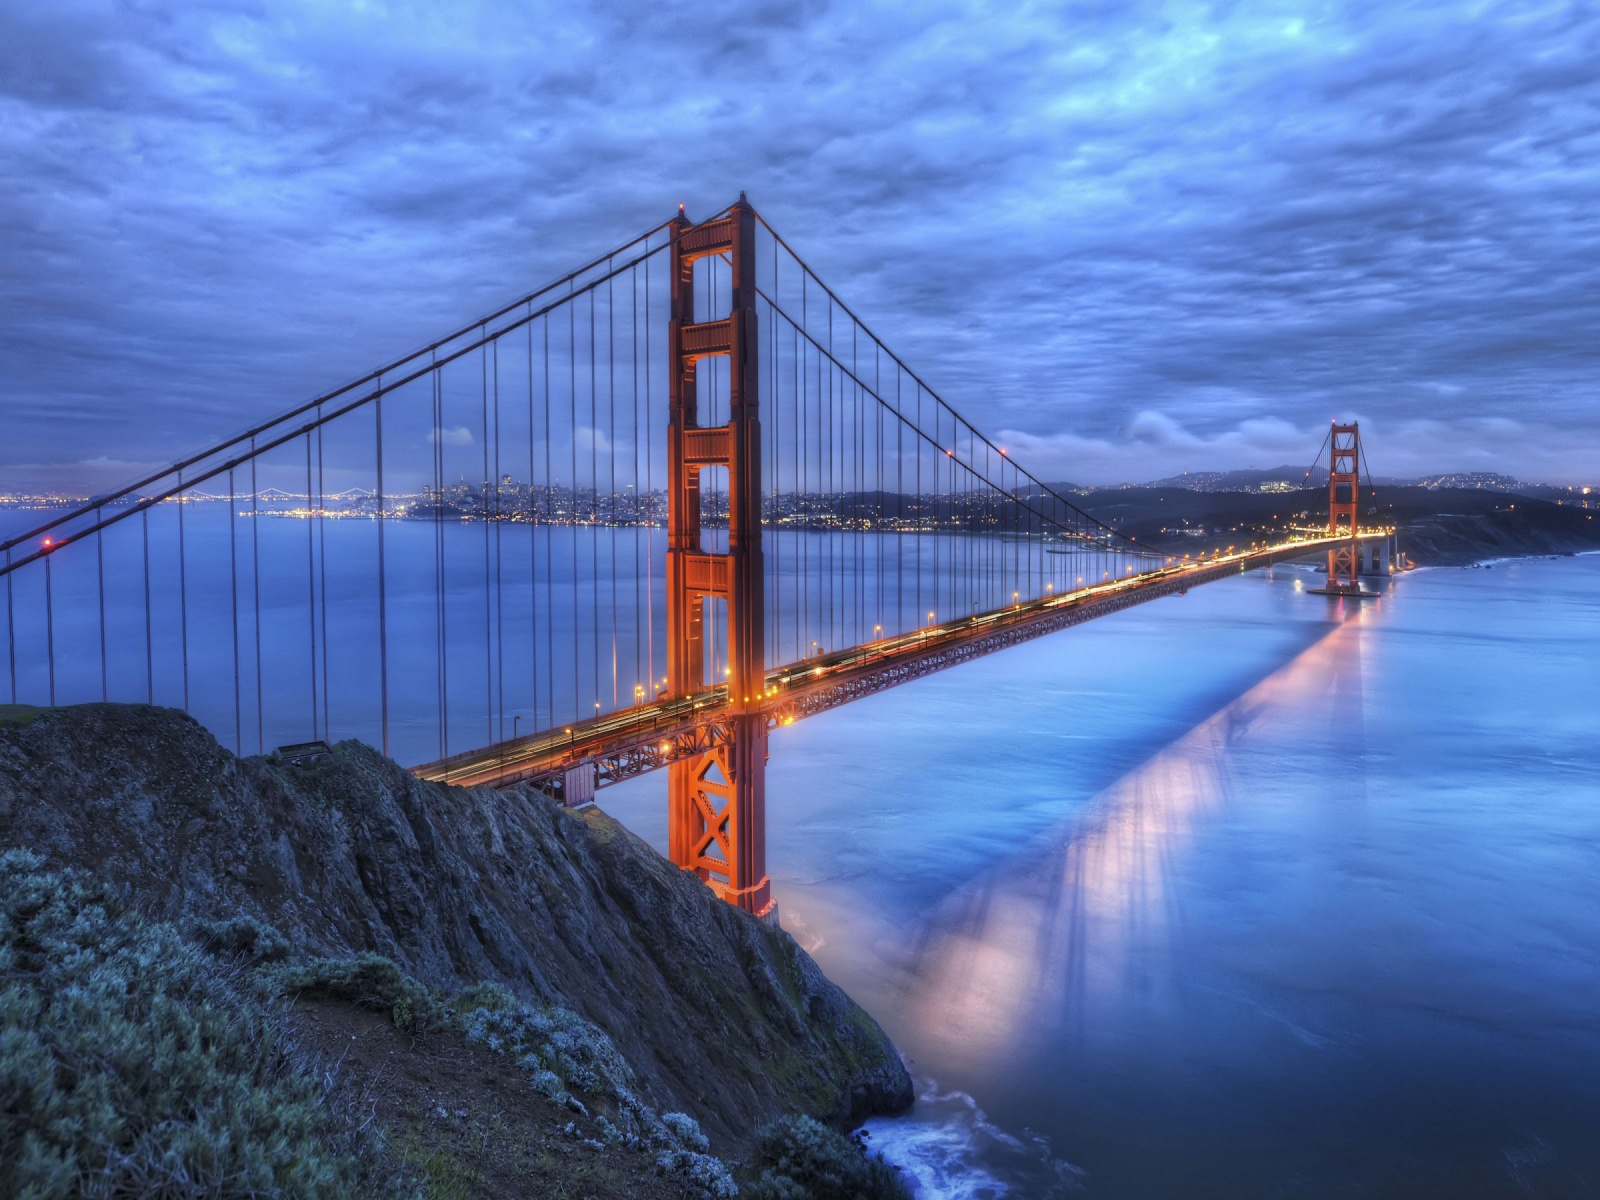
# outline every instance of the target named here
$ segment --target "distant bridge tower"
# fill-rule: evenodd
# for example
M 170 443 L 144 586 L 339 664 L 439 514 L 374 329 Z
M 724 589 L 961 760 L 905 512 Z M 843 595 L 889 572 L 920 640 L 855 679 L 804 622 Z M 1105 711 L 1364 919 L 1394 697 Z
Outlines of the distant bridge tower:
M 724 899 L 758 916 L 770 915 L 772 904 L 765 864 L 764 776 L 767 753 L 767 724 L 761 703 L 765 680 L 757 312 L 756 305 L 755 212 L 742 197 L 724 217 L 693 226 L 681 213 L 671 224 L 669 362 L 667 618 L 668 693 L 678 699 L 703 691 L 707 602 L 723 600 L 727 612 L 728 708 L 717 713 L 707 749 L 669 767 L 669 854 L 677 865 L 696 874 Z M 726 469 L 728 500 L 728 553 L 707 553 L 701 541 L 700 474 L 705 468 Z M 731 303 L 728 317 L 695 323 L 694 263 L 710 256 L 725 256 L 731 265 Z M 711 356 L 728 359 L 729 419 L 726 425 L 700 426 L 697 387 L 698 362 Z
M 1328 551 L 1327 591 L 1332 594 L 1359 593 L 1360 554 L 1358 531 L 1360 438 L 1358 422 L 1345 425 L 1336 424 L 1332 426 L 1329 486 L 1329 536 L 1345 539 Z

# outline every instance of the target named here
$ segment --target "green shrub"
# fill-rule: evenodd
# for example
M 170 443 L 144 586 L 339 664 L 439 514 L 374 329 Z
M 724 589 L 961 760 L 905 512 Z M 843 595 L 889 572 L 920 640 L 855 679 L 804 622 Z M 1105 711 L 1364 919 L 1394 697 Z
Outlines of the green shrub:
M 241 914 L 232 918 L 209 922 L 200 922 L 196 929 L 197 937 L 205 948 L 216 954 L 226 957 L 240 958 L 252 963 L 277 962 L 288 958 L 292 947 L 289 940 L 273 926 L 248 915 Z
M 760 1177 L 740 1188 L 743 1200 L 912 1200 L 912 1194 L 895 1170 L 876 1155 L 869 1155 L 855 1142 L 806 1116 L 783 1118 L 760 1129 L 750 1166 Z
M 448 1003 L 456 1013 L 464 1015 L 478 1009 L 493 1011 L 507 1011 L 521 1007 L 521 1002 L 509 989 L 499 983 L 488 982 L 477 984 L 453 995 Z
M 654 1150 L 657 1171 L 682 1183 L 685 1196 L 730 1200 L 740 1194 L 725 1163 L 709 1153 L 709 1142 L 693 1118 L 679 1112 L 659 1115 L 636 1095 L 633 1072 L 603 1030 L 565 1008 L 522 1006 L 505 988 L 485 984 L 452 1002 L 462 1011 L 462 1025 L 469 1039 L 513 1059 L 525 1073 L 532 1087 L 554 1103 L 590 1115 L 590 1105 L 605 1106 L 611 1112 L 591 1114 L 604 1141 L 592 1144 Z M 474 1008 L 466 998 L 476 993 L 486 1002 Z
M 661 1115 L 662 1124 L 668 1129 L 679 1145 L 688 1150 L 703 1153 L 709 1151 L 709 1141 L 701 1130 L 697 1121 L 685 1113 L 669 1112 Z
M 449 1023 L 450 1013 L 426 987 L 406 974 L 391 959 L 368 952 L 352 959 L 312 959 L 275 968 L 268 977 L 272 986 L 285 994 L 293 996 L 320 996 L 342 1000 L 363 1008 L 389 1012 L 397 1028 L 407 1032 L 423 1032 L 440 1028 Z
M 0 853 L 0 1195 L 39 1200 L 81 1196 L 157 1196 L 170 1199 L 284 1196 L 315 1198 L 394 1194 L 394 1185 L 378 1174 L 376 1139 L 296 1055 L 280 1014 L 169 925 L 141 920 L 101 885 L 78 873 L 49 871 L 30 851 Z
M 519 1006 L 512 1008 L 475 1008 L 464 1014 L 463 1025 L 470 1039 L 511 1057 L 532 1077 L 543 1071 L 554 1073 L 568 1091 L 624 1107 L 634 1106 L 634 1077 L 629 1066 L 603 1031 L 566 1008 Z
M 692 1189 L 691 1193 L 717 1200 L 731 1200 L 744 1194 L 737 1186 L 722 1161 L 708 1154 L 680 1149 L 663 1150 L 657 1157 L 656 1166 L 659 1173 L 677 1180 Z

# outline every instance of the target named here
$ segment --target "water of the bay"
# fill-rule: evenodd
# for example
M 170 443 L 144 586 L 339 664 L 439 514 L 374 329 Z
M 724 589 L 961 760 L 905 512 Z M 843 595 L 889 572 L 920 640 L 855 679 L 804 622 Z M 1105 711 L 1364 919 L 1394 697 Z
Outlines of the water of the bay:
M 908 1172 L 923 1197 L 1237 1197 L 1598 1196 L 1600 1184 L 1600 556 L 1411 572 L 1358 608 L 1308 594 L 1318 577 L 1296 568 L 1254 573 L 1057 634 L 777 732 L 769 768 L 769 863 L 785 926 L 885 1027 L 910 1060 L 922 1096 L 910 1117 L 870 1123 L 871 1141 Z M 602 794 L 602 803 L 653 842 L 665 838 L 661 781 L 646 779 Z

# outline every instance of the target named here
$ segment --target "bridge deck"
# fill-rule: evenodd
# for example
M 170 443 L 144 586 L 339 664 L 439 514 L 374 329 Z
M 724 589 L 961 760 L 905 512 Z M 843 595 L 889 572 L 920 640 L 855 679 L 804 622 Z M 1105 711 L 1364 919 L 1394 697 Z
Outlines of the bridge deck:
M 1172 567 L 939 624 L 768 670 L 763 705 L 770 726 L 779 726 L 954 665 L 1110 613 L 1249 570 L 1323 551 L 1347 539 L 1317 538 L 1271 546 Z M 646 772 L 726 741 L 727 691 L 725 684 L 689 697 L 648 702 L 558 729 L 492 745 L 412 768 L 419 777 L 462 785 L 502 786 L 531 781 L 559 795 L 568 769 L 593 762 L 597 788 Z

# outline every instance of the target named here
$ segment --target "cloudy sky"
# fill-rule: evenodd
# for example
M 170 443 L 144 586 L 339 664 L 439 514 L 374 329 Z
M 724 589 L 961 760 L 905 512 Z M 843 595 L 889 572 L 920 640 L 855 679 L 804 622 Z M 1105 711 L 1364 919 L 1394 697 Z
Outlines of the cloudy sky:
M 1198 469 L 1308 461 L 1332 416 L 1360 418 L 1378 474 L 1483 468 L 1554 481 L 1600 481 L 1600 19 L 1587 4 L 982 4 L 800 2 L 401 4 L 272 0 L 23 4 L 0 4 L 0 486 L 104 487 L 406 351 L 687 205 L 691 216 L 721 207 L 741 189 L 882 335 L 955 405 L 1048 477 L 1107 482 Z

